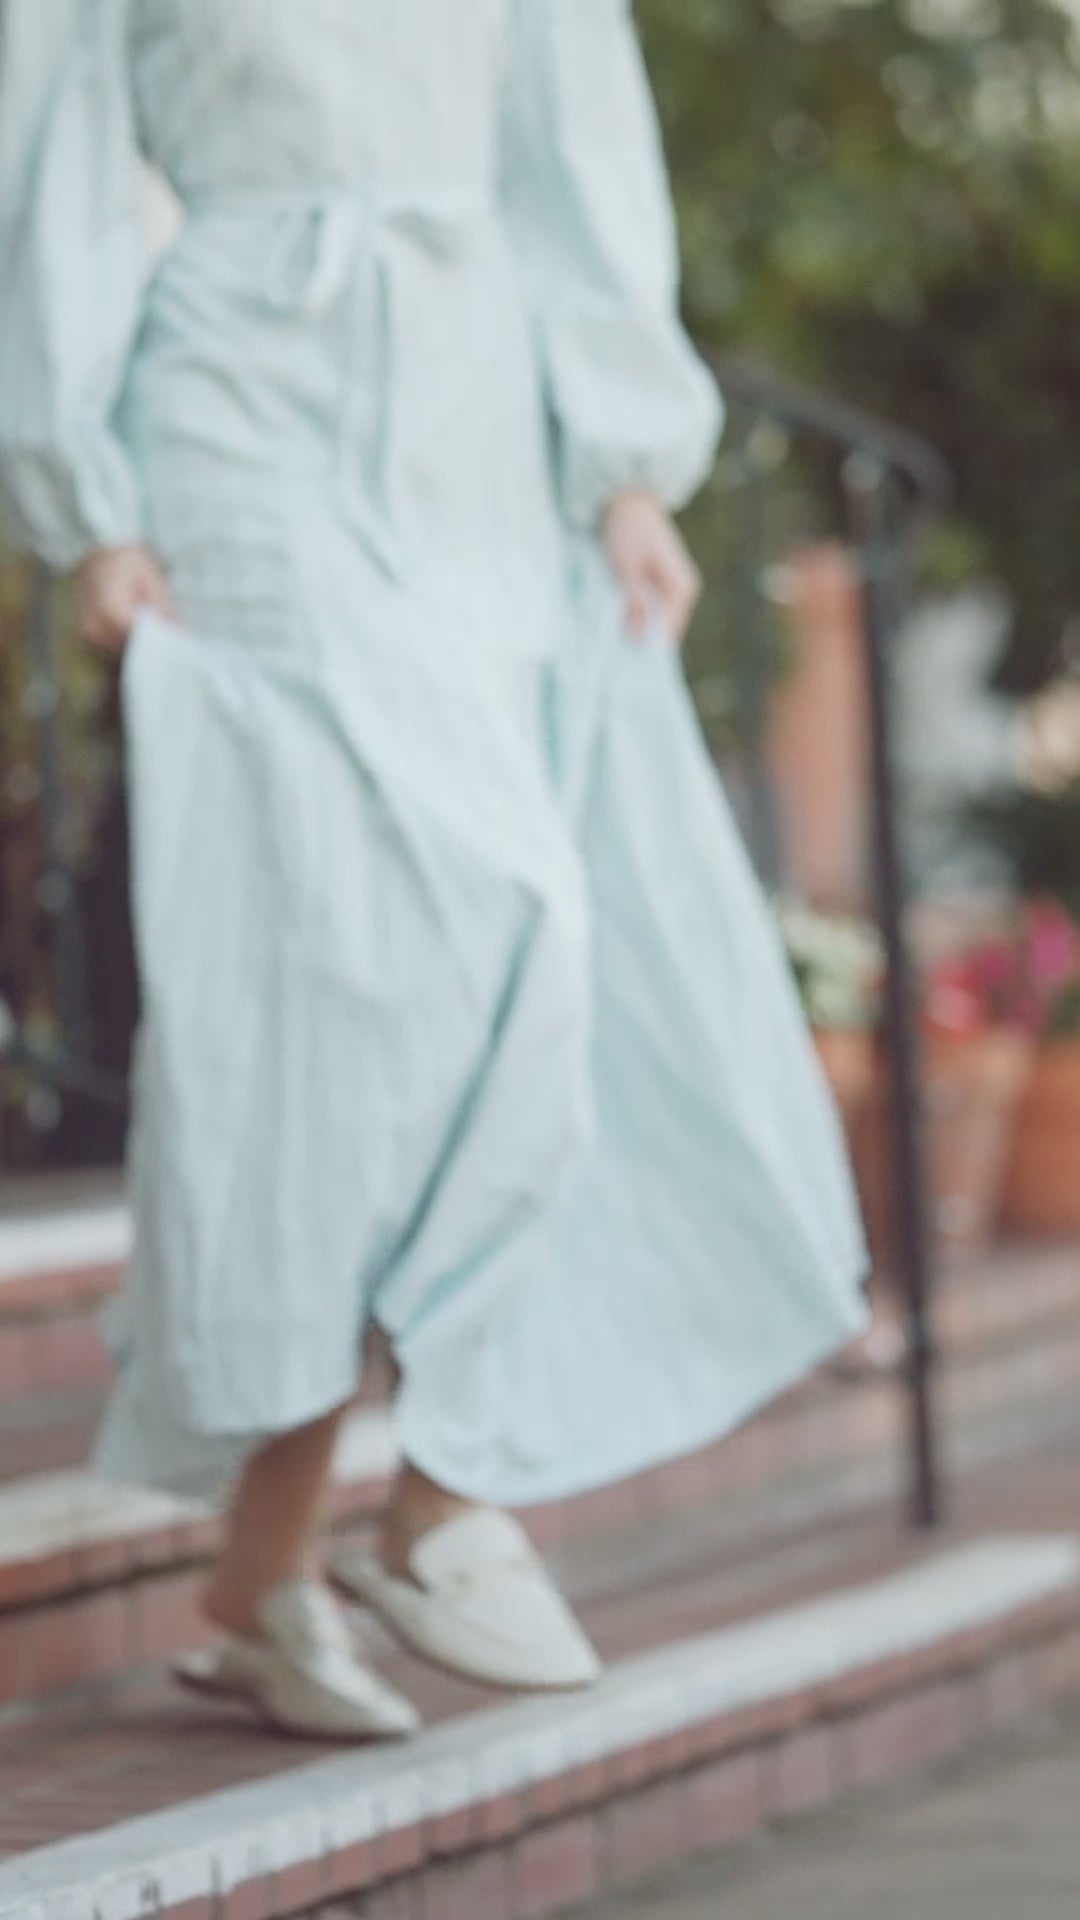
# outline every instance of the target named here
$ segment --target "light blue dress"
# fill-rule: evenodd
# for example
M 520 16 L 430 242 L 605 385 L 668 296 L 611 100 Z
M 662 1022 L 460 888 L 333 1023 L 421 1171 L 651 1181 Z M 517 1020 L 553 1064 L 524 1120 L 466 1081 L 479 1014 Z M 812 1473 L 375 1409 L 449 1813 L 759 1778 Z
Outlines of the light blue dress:
M 373 1316 L 391 1336 L 404 1372 L 397 1423 L 407 1456 L 463 1494 L 513 1504 L 563 1496 L 712 1441 L 860 1327 L 863 1251 L 841 1141 L 773 932 L 702 746 L 675 654 L 661 636 L 631 645 L 595 532 L 606 501 L 629 485 L 681 506 L 710 468 L 719 411 L 712 384 L 680 328 L 671 215 L 657 129 L 625 0 L 81 0 L 66 46 L 42 61 L 38 0 L 7 0 L 9 98 L 33 75 L 39 103 L 7 164 L 0 423 L 5 494 L 28 544 L 62 568 L 92 547 L 148 539 L 166 565 L 180 620 L 140 617 L 125 662 L 137 932 L 144 998 L 131 1161 L 136 1233 L 118 1387 L 99 1450 L 109 1473 L 216 1496 L 257 1439 L 316 1417 L 353 1393 L 361 1334 Z M 139 154 L 165 173 L 185 211 L 179 237 L 148 279 L 140 221 Z

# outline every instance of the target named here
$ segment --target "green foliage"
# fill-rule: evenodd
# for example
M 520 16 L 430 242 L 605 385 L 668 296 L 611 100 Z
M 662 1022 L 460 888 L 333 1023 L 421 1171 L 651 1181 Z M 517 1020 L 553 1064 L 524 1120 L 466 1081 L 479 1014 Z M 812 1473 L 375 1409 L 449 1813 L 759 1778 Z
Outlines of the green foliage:
M 1016 653 L 1007 670 L 1014 684 L 1032 684 L 1050 668 L 1064 625 L 1080 607 L 1080 464 L 1072 444 L 1080 405 L 1080 70 L 1075 19 L 1063 0 L 640 0 L 638 9 L 666 123 L 682 218 L 690 318 L 702 338 L 747 352 L 929 433 L 952 461 L 958 480 L 958 515 L 940 549 L 944 578 L 956 578 L 957 561 L 1003 578 L 1019 610 Z

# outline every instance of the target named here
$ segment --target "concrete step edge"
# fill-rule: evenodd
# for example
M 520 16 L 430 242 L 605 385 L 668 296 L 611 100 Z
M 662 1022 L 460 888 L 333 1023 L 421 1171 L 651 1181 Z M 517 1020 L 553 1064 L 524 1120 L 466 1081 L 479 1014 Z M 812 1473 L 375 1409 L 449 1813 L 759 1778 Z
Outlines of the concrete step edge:
M 831 1407 L 784 1402 L 717 1446 L 624 1484 L 533 1515 L 530 1522 L 539 1544 L 547 1549 L 575 1536 L 575 1511 L 604 1532 L 647 1522 L 670 1508 L 721 1499 L 747 1528 L 759 1508 L 785 1525 L 803 1514 L 844 1511 L 886 1496 L 901 1467 L 905 1407 L 897 1382 L 874 1377 L 837 1386 Z M 0 1609 L 64 1600 L 65 1595 L 155 1573 L 205 1557 L 213 1542 L 214 1516 L 196 1503 L 103 1482 L 86 1468 L 22 1476 L 0 1486 Z M 1067 1341 L 1035 1326 L 1027 1342 L 945 1368 L 942 1379 L 945 1446 L 960 1457 L 987 1458 L 1024 1451 L 1026 1442 L 1068 1424 L 1080 1381 L 1080 1325 Z M 338 1521 L 361 1520 L 377 1511 L 397 1462 L 391 1418 L 383 1408 L 358 1408 L 344 1431 L 336 1468 Z M 793 1423 L 780 1459 L 776 1450 L 785 1418 Z
M 748 1744 L 779 1740 L 792 1730 L 837 1717 L 959 1669 L 972 1672 L 1010 1645 L 1075 1623 L 1080 1612 L 1080 1541 L 1070 1535 L 991 1536 L 926 1558 L 902 1572 L 660 1649 L 614 1666 L 590 1695 L 510 1702 L 427 1731 L 403 1748 L 351 1751 L 27 1855 L 0 1867 L 0 1920 L 146 1920 L 204 1903 L 215 1913 L 240 1889 L 253 1889 L 250 1911 L 285 1912 L 273 1893 L 308 1876 L 332 1897 L 380 1879 L 380 1859 L 419 1866 L 439 1851 L 439 1833 L 461 1832 L 460 1849 L 497 1836 L 503 1843 L 535 1824 L 535 1808 L 553 1783 L 587 1775 L 606 1781 L 602 1795 Z M 500 1815 L 484 1828 L 483 1810 Z
M 0 1303 L 4 1298 L 5 1287 L 33 1281 L 35 1277 L 119 1269 L 130 1255 L 132 1231 L 129 1211 L 121 1199 L 103 1198 L 66 1207 L 15 1211 L 0 1218 Z

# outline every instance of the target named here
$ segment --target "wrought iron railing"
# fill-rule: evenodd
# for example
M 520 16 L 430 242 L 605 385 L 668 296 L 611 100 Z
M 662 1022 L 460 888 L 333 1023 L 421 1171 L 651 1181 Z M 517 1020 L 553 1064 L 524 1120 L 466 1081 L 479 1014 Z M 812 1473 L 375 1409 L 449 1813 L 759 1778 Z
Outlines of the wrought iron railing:
M 934 450 L 921 440 L 852 407 L 788 384 L 746 363 L 724 360 L 716 365 L 730 408 L 745 430 L 736 434 L 740 522 L 734 598 L 738 642 L 735 672 L 745 747 L 745 826 L 765 880 L 776 880 L 781 862 L 765 746 L 766 684 L 762 639 L 766 562 L 763 503 L 771 474 L 754 458 L 755 424 L 777 429 L 809 452 L 832 450 L 843 534 L 858 568 L 864 608 L 864 653 L 870 727 L 874 866 L 880 923 L 888 962 L 885 1034 L 889 1072 L 892 1167 L 897 1208 L 900 1278 L 906 1308 L 911 1447 L 911 1518 L 919 1526 L 931 1526 L 940 1515 L 941 1493 L 935 1453 L 930 1243 L 921 1149 L 918 1040 L 906 930 L 906 900 L 893 755 L 890 644 L 901 620 L 920 540 L 950 494 L 949 473 Z M 51 922 L 60 1042 L 38 1045 L 16 1019 L 0 1020 L 0 1073 L 20 1071 L 59 1093 L 73 1092 L 118 1110 L 126 1103 L 125 1079 L 94 1064 L 86 1002 L 86 960 L 76 886 L 65 844 L 66 756 L 50 583 L 37 575 L 27 625 L 29 719 L 36 729 L 43 859 L 37 900 Z
M 926 1174 L 922 1151 L 918 1025 L 907 933 L 907 901 L 900 826 L 900 799 L 894 759 L 891 644 L 902 622 L 920 543 L 951 495 L 951 475 L 936 450 L 921 439 L 860 410 L 786 383 L 743 363 L 720 362 L 717 371 L 730 404 L 757 420 L 780 426 L 798 441 L 830 448 L 836 453 L 845 535 L 859 574 L 863 606 L 864 657 L 870 732 L 870 795 L 877 908 L 887 961 L 884 1033 L 887 1057 L 892 1180 L 897 1217 L 898 1275 L 905 1305 L 911 1446 L 910 1517 L 919 1527 L 931 1527 L 940 1516 L 941 1498 L 933 1413 L 934 1346 L 931 1307 L 932 1280 Z M 764 747 L 764 721 L 758 696 L 750 712 L 751 808 L 749 830 L 762 871 L 769 876 L 778 860 Z M 761 517 L 758 493 L 766 480 L 747 459 L 742 487 L 746 565 L 753 569 Z M 743 608 L 742 646 L 752 650 L 744 679 L 753 685 L 753 656 L 759 652 L 753 610 L 762 604 L 760 581 L 739 597 Z

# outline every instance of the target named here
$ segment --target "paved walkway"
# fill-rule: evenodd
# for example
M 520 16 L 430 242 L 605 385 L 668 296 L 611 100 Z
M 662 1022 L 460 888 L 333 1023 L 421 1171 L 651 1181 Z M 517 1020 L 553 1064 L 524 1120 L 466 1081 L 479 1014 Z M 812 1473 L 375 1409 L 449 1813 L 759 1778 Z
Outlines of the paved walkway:
M 792 1829 L 779 1839 L 749 1844 L 717 1859 L 698 1862 L 648 1892 L 623 1896 L 588 1911 L 580 1920 L 763 1920 L 1076 1920 L 1080 1910 L 1080 1715 L 1065 1723 L 1048 1723 L 1041 1733 L 950 1770 L 933 1781 Z

